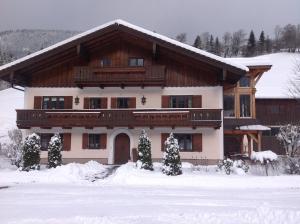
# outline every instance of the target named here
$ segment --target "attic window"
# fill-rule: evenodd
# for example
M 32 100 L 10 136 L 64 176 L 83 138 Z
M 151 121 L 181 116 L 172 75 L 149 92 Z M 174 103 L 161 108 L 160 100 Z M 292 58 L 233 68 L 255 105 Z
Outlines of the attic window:
M 103 67 L 110 67 L 111 65 L 111 60 L 108 58 L 104 58 L 100 60 L 100 66 Z
M 143 67 L 144 65 L 144 59 L 142 58 L 130 58 L 129 61 L 129 66 L 132 67 Z

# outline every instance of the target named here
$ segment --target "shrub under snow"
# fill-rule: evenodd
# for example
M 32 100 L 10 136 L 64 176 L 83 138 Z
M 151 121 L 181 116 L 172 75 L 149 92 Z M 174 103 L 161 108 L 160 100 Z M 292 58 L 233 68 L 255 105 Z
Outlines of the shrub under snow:
M 62 146 L 62 142 L 59 134 L 55 134 L 55 135 L 51 137 L 51 139 L 49 143 L 48 150 L 48 167 L 50 168 L 54 168 L 61 165 L 62 163 L 62 157 L 61 152 Z
M 40 138 L 37 134 L 33 133 L 25 138 L 25 140 L 22 151 L 23 164 L 22 165 L 22 170 L 28 171 L 31 170 L 40 169 L 40 150 L 41 146 L 40 142 Z
M 253 151 L 251 154 L 251 160 L 258 161 L 263 164 L 266 163 L 268 163 L 272 161 L 276 161 L 278 158 L 277 154 L 276 154 L 273 152 L 269 150 L 265 151 L 263 151 L 257 152 Z
M 165 150 L 163 158 L 163 162 L 162 171 L 164 174 L 174 176 L 182 174 L 182 166 L 180 158 L 178 140 L 175 138 L 174 137 L 172 132 L 165 142 Z
M 219 171 L 223 171 L 228 175 L 232 174 L 230 173 L 244 174 L 248 172 L 249 170 L 249 166 L 244 162 L 246 161 L 240 160 L 236 160 L 234 161 L 228 158 L 220 161 L 219 161 L 218 165 L 218 169 Z
M 148 170 L 153 170 L 152 158 L 151 153 L 151 143 L 144 129 L 142 132 L 139 138 L 138 149 L 138 163 L 140 168 Z

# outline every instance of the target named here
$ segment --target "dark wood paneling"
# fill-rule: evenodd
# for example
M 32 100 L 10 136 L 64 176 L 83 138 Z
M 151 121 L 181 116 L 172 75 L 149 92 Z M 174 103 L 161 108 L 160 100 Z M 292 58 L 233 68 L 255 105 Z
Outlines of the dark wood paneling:
M 100 134 L 100 149 L 106 149 L 107 143 L 107 134 Z
M 64 99 L 64 109 L 72 109 L 73 107 L 73 97 L 71 96 L 65 96 Z
M 170 113 L 166 113 L 165 109 L 163 114 L 161 109 L 139 109 L 97 110 L 88 110 L 90 111 L 82 110 L 17 110 L 17 125 L 19 128 L 40 127 L 46 128 L 53 127 L 127 127 L 173 127 L 208 127 L 219 128 L 221 125 L 221 109 L 177 109 L 169 108 Z
M 170 96 L 165 95 L 163 96 L 162 97 L 162 102 L 161 100 L 162 104 L 161 107 L 164 108 L 169 108 L 170 106 Z
M 82 136 L 82 149 L 88 149 L 88 134 L 87 133 L 83 133 Z
M 192 98 L 192 107 L 195 108 L 202 108 L 202 96 L 200 95 L 193 95 Z
M 84 109 L 90 109 L 90 98 L 86 97 L 84 97 Z
M 34 109 L 41 109 L 42 107 L 42 96 L 34 96 Z
M 193 143 L 192 147 L 193 151 L 200 152 L 202 152 L 202 134 L 198 133 L 197 134 L 193 134 L 192 137 L 192 145 Z
M 112 109 L 117 108 L 117 98 L 115 97 L 111 97 L 111 107 Z
M 295 99 L 256 99 L 256 114 L 257 118 L 262 124 L 272 126 L 278 126 L 286 124 L 300 124 L 300 101 Z
M 107 109 L 108 108 L 107 103 L 107 98 L 106 97 L 102 97 L 101 100 L 101 109 Z
M 63 150 L 66 151 L 70 151 L 71 149 L 71 133 L 64 133 L 63 136 Z

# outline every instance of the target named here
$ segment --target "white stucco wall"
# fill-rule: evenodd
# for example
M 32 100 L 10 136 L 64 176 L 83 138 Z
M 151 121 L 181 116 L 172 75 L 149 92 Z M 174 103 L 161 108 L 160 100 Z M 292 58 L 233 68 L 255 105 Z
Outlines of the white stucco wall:
M 34 96 L 68 96 L 79 97 L 80 101 L 79 105 L 73 105 L 73 109 L 83 109 L 83 97 L 108 97 L 108 108 L 110 108 L 110 97 L 137 97 L 137 109 L 150 108 L 161 108 L 161 95 L 202 95 L 202 108 L 208 108 L 219 109 L 223 108 L 223 91 L 221 86 L 217 87 L 168 87 L 164 88 L 154 87 L 145 87 L 144 89 L 135 87 L 130 87 L 123 89 L 115 87 L 102 89 L 98 88 L 86 88 L 82 89 L 74 88 L 25 88 L 25 101 L 24 105 L 25 109 L 33 109 Z M 73 128 L 70 130 L 64 130 L 60 128 L 45 129 L 33 128 L 26 132 L 51 133 L 58 132 L 62 133 L 64 132 L 72 134 L 71 141 L 71 151 L 63 152 L 63 157 L 72 159 L 81 158 L 103 158 L 108 159 L 108 163 L 113 163 L 114 147 L 114 139 L 117 134 L 122 133 L 126 133 L 130 138 L 130 148 L 137 148 L 138 138 L 141 131 L 141 128 L 129 129 L 126 127 L 113 129 L 99 128 L 90 129 L 78 128 Z M 161 133 L 202 133 L 203 152 L 181 152 L 181 159 L 210 159 L 215 160 L 223 158 L 223 124 L 220 129 L 208 128 L 201 128 L 193 129 L 189 127 L 185 128 L 159 128 L 149 129 L 147 126 L 145 129 L 152 141 L 152 157 L 158 159 L 162 159 L 161 144 Z M 107 133 L 107 149 L 96 150 L 82 149 L 82 133 Z M 140 100 L 142 96 L 146 97 L 147 101 L 145 105 L 142 105 Z M 47 158 L 47 152 L 42 152 L 40 157 Z

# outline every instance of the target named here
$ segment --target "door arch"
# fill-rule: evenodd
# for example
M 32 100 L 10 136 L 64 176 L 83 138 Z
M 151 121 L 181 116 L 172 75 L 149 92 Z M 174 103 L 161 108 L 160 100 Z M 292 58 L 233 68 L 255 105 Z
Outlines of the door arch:
M 129 159 L 130 161 L 130 139 L 128 135 L 124 133 L 120 133 L 115 137 L 114 144 L 114 164 L 124 164 L 128 162 Z

